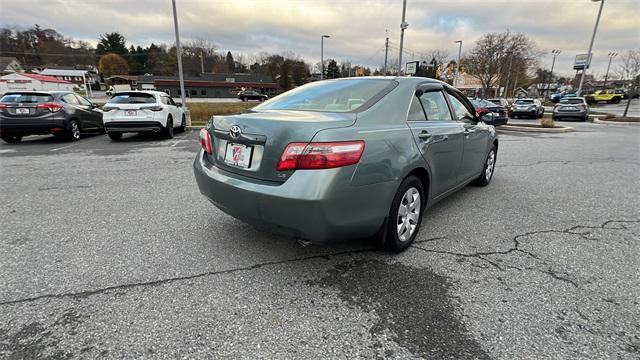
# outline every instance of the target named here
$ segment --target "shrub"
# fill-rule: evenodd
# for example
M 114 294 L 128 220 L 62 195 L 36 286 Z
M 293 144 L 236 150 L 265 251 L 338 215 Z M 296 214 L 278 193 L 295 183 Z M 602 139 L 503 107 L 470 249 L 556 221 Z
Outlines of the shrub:
M 551 128 L 555 127 L 555 123 L 553 119 L 549 118 L 542 118 L 540 122 L 542 127 L 545 128 Z

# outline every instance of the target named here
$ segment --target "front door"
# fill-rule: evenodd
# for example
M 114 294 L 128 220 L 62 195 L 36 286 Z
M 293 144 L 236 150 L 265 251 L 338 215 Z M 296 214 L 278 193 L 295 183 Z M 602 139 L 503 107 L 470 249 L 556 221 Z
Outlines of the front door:
M 102 115 L 100 111 L 95 107 L 93 105 L 90 101 L 82 96 L 75 94 L 78 99 L 80 106 L 84 111 L 85 117 L 85 123 L 87 123 L 88 128 L 94 129 L 98 129 L 102 128 Z
M 458 182 L 458 173 L 462 158 L 463 144 L 463 125 L 453 120 L 440 86 L 429 89 L 423 90 L 418 89 L 412 100 L 407 120 L 417 145 L 423 157 L 430 167 L 431 175 L 431 191 L 433 198 L 441 195 L 454 187 Z
M 487 151 L 487 147 L 489 136 L 489 127 L 483 123 L 479 122 L 475 115 L 475 110 L 468 101 L 465 101 L 463 95 L 451 90 L 447 92 L 447 97 L 454 113 L 456 120 L 464 128 L 463 147 L 463 154 L 460 169 L 460 182 L 466 181 L 480 174 L 483 168 Z

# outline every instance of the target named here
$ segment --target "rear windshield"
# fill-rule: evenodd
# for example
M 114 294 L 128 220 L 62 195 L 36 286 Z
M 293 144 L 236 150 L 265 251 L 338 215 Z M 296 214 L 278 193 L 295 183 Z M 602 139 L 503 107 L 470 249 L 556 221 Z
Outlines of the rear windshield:
M 574 98 L 572 99 L 562 99 L 560 102 L 560 103 L 565 104 L 582 104 L 583 102 L 583 100 L 581 99 Z
M 270 100 L 254 108 L 256 110 L 299 110 L 333 112 L 345 112 L 356 111 L 361 108 L 370 101 L 375 101 L 376 96 L 382 96 L 398 84 L 392 80 L 378 79 L 352 79 L 348 80 L 330 80 L 311 83 L 289 91 Z
M 489 99 L 487 100 L 497 105 L 501 105 L 502 104 L 500 99 Z
M 513 103 L 518 104 L 531 104 L 535 102 L 532 100 L 517 100 Z
M 53 100 L 53 96 L 45 94 L 21 93 L 12 93 L 6 94 L 1 98 L 0 97 L 0 102 L 5 103 L 35 103 L 33 104 L 49 102 Z
M 117 93 L 113 98 L 108 101 L 108 103 L 123 104 L 137 104 L 152 103 L 156 103 L 156 99 L 154 95 L 150 94 L 142 93 Z
M 489 101 L 482 99 L 472 99 L 470 100 L 474 106 L 475 107 L 492 107 L 497 105 Z

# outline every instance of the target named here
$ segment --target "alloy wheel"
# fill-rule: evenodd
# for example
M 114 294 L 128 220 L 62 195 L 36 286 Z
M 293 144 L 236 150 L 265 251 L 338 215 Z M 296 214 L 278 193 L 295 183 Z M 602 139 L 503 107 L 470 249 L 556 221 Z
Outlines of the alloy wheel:
M 73 138 L 73 139 L 77 140 L 80 139 L 80 129 L 77 122 L 73 121 L 71 123 L 71 134 Z
M 495 161 L 495 151 L 491 150 L 488 156 L 486 164 L 485 177 L 485 178 L 488 182 L 491 178 L 494 171 Z
M 412 236 L 416 229 L 420 215 L 421 205 L 420 192 L 414 187 L 410 187 L 405 193 L 400 203 L 397 218 L 397 231 L 398 239 L 402 242 L 408 241 Z

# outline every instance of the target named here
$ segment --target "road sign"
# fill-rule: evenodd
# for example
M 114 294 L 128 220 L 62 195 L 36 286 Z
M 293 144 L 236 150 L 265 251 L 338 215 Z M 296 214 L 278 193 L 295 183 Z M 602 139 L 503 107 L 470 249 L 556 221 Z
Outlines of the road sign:
M 576 70 L 584 70 L 586 65 L 586 69 L 588 69 L 590 65 L 591 57 L 586 54 L 577 54 L 575 57 L 573 69 Z
M 419 61 L 415 61 L 413 62 L 407 62 L 405 68 L 405 74 L 411 75 L 415 75 L 416 74 L 419 63 Z

